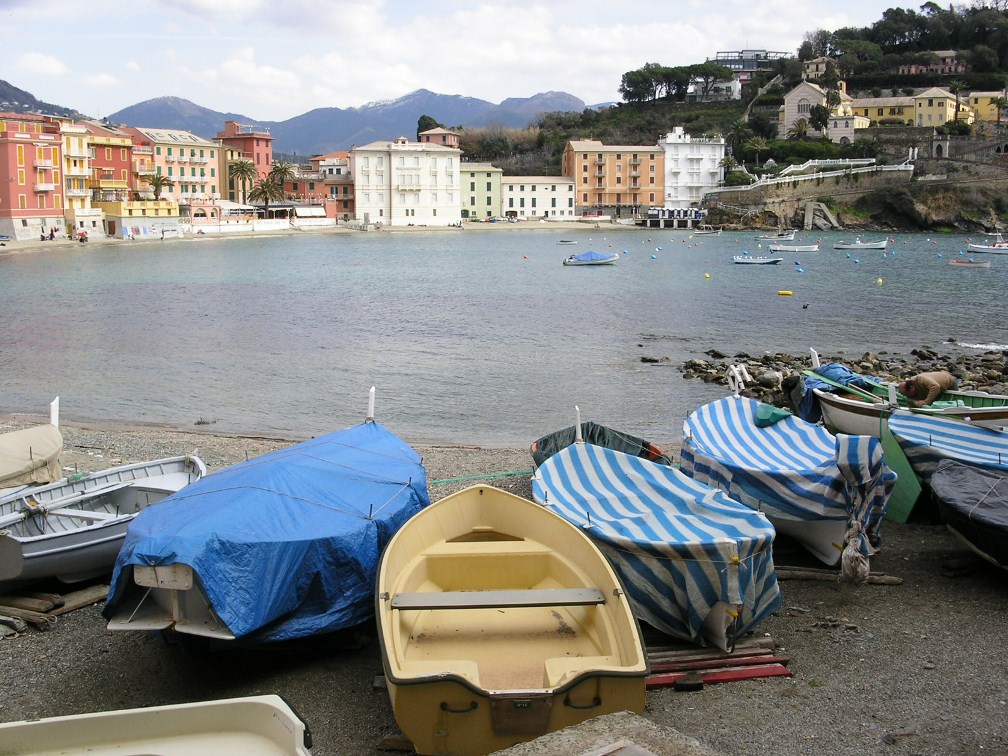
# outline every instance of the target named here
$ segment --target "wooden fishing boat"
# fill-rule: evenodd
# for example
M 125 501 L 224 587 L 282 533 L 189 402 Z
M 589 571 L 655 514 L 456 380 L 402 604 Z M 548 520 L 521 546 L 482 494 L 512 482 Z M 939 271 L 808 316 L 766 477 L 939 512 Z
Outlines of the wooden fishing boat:
M 721 235 L 722 231 L 722 228 L 714 228 L 708 225 L 703 225 L 691 231 L 694 236 L 711 235 Z
M 630 596 L 637 617 L 662 632 L 701 645 L 711 644 L 725 651 L 733 650 L 735 641 L 780 607 L 781 600 L 772 558 L 773 527 L 763 515 L 724 494 L 683 474 L 678 469 L 590 443 L 578 442 L 549 457 L 536 471 L 532 483 L 534 501 L 556 512 L 587 534 L 613 564 Z
M 941 519 L 948 529 L 968 547 L 980 556 L 1003 569 L 1008 569 L 1008 471 L 988 469 L 947 459 L 940 462 L 931 478 L 931 486 L 939 505 Z
M 601 252 L 589 250 L 585 252 L 571 255 L 562 262 L 564 266 L 605 265 L 615 264 L 619 259 L 619 254 L 614 252 Z
M 579 408 L 575 406 L 576 418 L 575 425 L 550 433 L 531 443 L 530 450 L 534 463 L 537 467 L 552 455 L 574 443 L 582 441 L 641 457 L 650 461 L 665 465 L 673 464 L 672 457 L 655 444 L 643 438 L 590 421 L 581 421 Z
M 978 261 L 971 259 L 954 259 L 950 261 L 950 265 L 967 268 L 990 268 L 990 261 Z
M 755 238 L 759 240 L 782 241 L 794 241 L 796 231 L 792 229 L 785 231 L 781 231 L 773 233 L 758 235 Z
M 784 244 L 769 244 L 768 247 L 771 252 L 815 252 L 819 251 L 819 245 L 817 244 L 796 245 Z
M 62 480 L 49 485 L 27 489 L 0 499 L 0 586 L 53 577 L 70 584 L 111 572 L 130 522 L 142 511 L 202 477 L 207 472 L 204 463 L 196 456 L 186 455 L 115 467 L 73 480 Z
M 255 644 L 351 632 L 372 619 L 374 583 L 381 551 L 401 525 L 429 503 L 425 473 L 420 456 L 409 445 L 373 420 L 373 408 L 366 422 L 293 445 L 215 472 L 134 519 L 117 559 L 104 614 L 112 631 L 164 631 L 183 644 L 238 640 Z
M 63 439 L 58 426 L 59 396 L 50 405 L 50 422 L 0 434 L 0 496 L 11 493 L 20 487 L 54 482 L 62 477 L 60 459 L 63 448 Z
M 853 250 L 870 249 L 885 250 L 888 243 L 888 238 L 876 241 L 863 241 L 860 237 L 856 237 L 855 242 L 848 242 L 838 241 L 834 243 L 834 249 Z
M 778 532 L 794 538 L 828 566 L 843 561 L 845 575 L 859 553 L 866 563 L 880 539 L 880 526 L 896 477 L 883 460 L 882 445 L 878 438 L 840 434 L 835 437 L 823 428 L 782 411 L 736 395 L 711 402 L 690 414 L 684 424 L 681 469 L 686 474 L 765 514 Z
M 242 754 L 246 756 L 309 756 L 312 745 L 312 733 L 301 719 L 279 695 L 264 695 L 91 713 L 4 723 L 0 723 L 0 741 L 3 752 L 25 756 L 79 753 L 100 754 L 158 754 L 162 756 L 190 756 L 194 754 Z
M 979 426 L 972 423 L 936 415 L 923 415 L 899 409 L 888 418 L 888 427 L 899 443 L 915 472 L 922 480 L 929 481 L 942 460 L 949 459 L 976 466 L 1008 472 L 1008 430 Z
M 599 715 L 625 710 L 642 713 L 645 701 L 644 679 L 649 669 L 638 626 L 617 574 L 589 538 L 563 518 L 532 502 L 496 488 L 475 485 L 444 498 L 416 514 L 395 535 L 382 556 L 377 582 L 376 613 L 387 688 L 396 720 L 419 754 L 486 754 Z
M 996 254 L 1008 254 L 1008 243 L 1000 233 L 992 234 L 990 239 L 987 243 L 973 242 L 969 242 L 967 246 L 968 251 Z
M 756 256 L 742 255 L 737 255 L 732 257 L 734 264 L 755 264 L 772 265 L 780 263 L 783 258 L 777 257 Z

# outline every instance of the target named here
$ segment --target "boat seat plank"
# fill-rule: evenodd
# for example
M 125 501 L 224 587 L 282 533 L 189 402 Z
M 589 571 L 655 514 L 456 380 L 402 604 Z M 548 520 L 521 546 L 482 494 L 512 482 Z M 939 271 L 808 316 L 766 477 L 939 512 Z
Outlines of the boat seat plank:
M 605 604 L 605 598 L 601 590 L 594 588 L 563 588 L 557 589 L 448 591 L 440 592 L 399 593 L 392 596 L 392 608 L 400 610 L 494 608 L 517 607 L 542 607 Z
M 58 509 L 58 510 L 45 512 L 47 516 L 69 517 L 97 522 L 99 522 L 113 519 L 122 516 L 104 512 L 77 510 Z

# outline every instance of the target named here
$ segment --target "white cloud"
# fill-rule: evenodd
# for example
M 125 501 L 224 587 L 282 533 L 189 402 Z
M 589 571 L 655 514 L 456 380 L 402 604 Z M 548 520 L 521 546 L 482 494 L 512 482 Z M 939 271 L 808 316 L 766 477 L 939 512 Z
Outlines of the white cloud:
M 15 68 L 20 71 L 36 75 L 55 76 L 65 75 L 68 71 L 66 65 L 56 57 L 36 52 L 32 52 L 19 56 L 15 63 Z
M 106 73 L 104 74 L 91 74 L 84 77 L 84 82 L 95 87 L 109 87 L 118 86 L 120 82 L 115 76 Z

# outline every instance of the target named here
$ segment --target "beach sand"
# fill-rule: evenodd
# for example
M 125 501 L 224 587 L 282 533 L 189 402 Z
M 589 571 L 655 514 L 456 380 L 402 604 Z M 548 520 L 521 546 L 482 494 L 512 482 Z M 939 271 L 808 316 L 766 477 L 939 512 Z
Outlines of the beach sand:
M 1008 583 L 1005 572 L 987 564 L 955 579 L 942 575 L 942 561 L 965 550 L 947 530 L 924 519 L 906 524 L 885 523 L 882 552 L 872 559 L 872 570 L 904 579 L 902 584 L 853 586 L 832 581 L 783 580 L 783 609 L 758 627 L 757 636 L 770 635 L 789 658 L 794 677 L 732 682 L 688 693 L 667 688 L 648 692 L 645 719 L 661 727 L 676 729 L 716 751 L 735 754 L 907 754 L 1008 753 Z M 377 753 L 382 737 L 398 732 L 385 692 L 373 684 L 383 669 L 374 633 L 362 649 L 341 652 L 309 641 L 285 647 L 190 656 L 153 634 L 106 632 L 99 604 L 62 615 L 53 629 L 0 639 L 0 683 L 4 692 L 1 721 L 270 693 L 282 694 L 313 730 L 316 756 Z M 299 440 L 224 436 L 154 428 L 112 429 L 63 423 L 65 468 L 96 471 L 116 464 L 196 451 L 211 471 Z M 494 485 L 530 498 L 528 450 L 417 446 L 428 471 L 432 501 L 474 483 Z M 781 538 L 774 544 L 777 565 L 816 566 L 794 545 Z M 0 418 L 0 432 L 24 425 L 24 419 Z M 649 742 L 648 749 L 657 754 L 682 752 L 671 741 L 666 749 Z M 522 753 L 564 753 L 563 747 L 542 746 Z

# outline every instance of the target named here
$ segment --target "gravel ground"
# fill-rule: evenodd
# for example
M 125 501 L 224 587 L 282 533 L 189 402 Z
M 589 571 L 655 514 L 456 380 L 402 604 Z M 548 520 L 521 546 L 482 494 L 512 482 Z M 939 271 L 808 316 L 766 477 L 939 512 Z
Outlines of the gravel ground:
M 953 579 L 942 575 L 942 561 L 965 550 L 945 529 L 922 518 L 907 525 L 886 523 L 882 552 L 873 559 L 872 570 L 903 578 L 902 586 L 853 586 L 832 582 L 782 580 L 783 610 L 760 626 L 790 658 L 794 677 L 713 685 L 693 694 L 660 689 L 648 693 L 646 719 L 694 737 L 709 748 L 735 754 L 907 754 L 1008 753 L 1008 583 L 1005 572 L 979 562 L 974 572 Z M 1 721 L 278 692 L 301 714 L 314 733 L 316 755 L 378 753 L 377 745 L 384 736 L 398 732 L 385 692 L 373 686 L 382 664 L 374 637 L 356 651 L 338 651 L 307 642 L 281 648 L 220 652 L 207 656 L 190 656 L 152 634 L 106 632 L 98 605 L 62 615 L 52 631 L 34 631 L 0 640 L 0 684 L 4 692 Z M 195 451 L 211 470 L 287 445 L 290 440 L 220 436 L 146 428 L 105 430 L 64 425 L 64 467 L 93 471 L 117 464 Z M 452 480 L 430 486 L 432 501 L 475 482 L 463 479 L 532 469 L 528 451 L 456 447 L 419 447 L 431 481 Z M 778 565 L 815 566 L 792 544 L 779 538 L 774 555 Z M 481 478 L 485 482 L 530 498 L 529 475 Z M 0 418 L 0 432 L 24 424 Z

